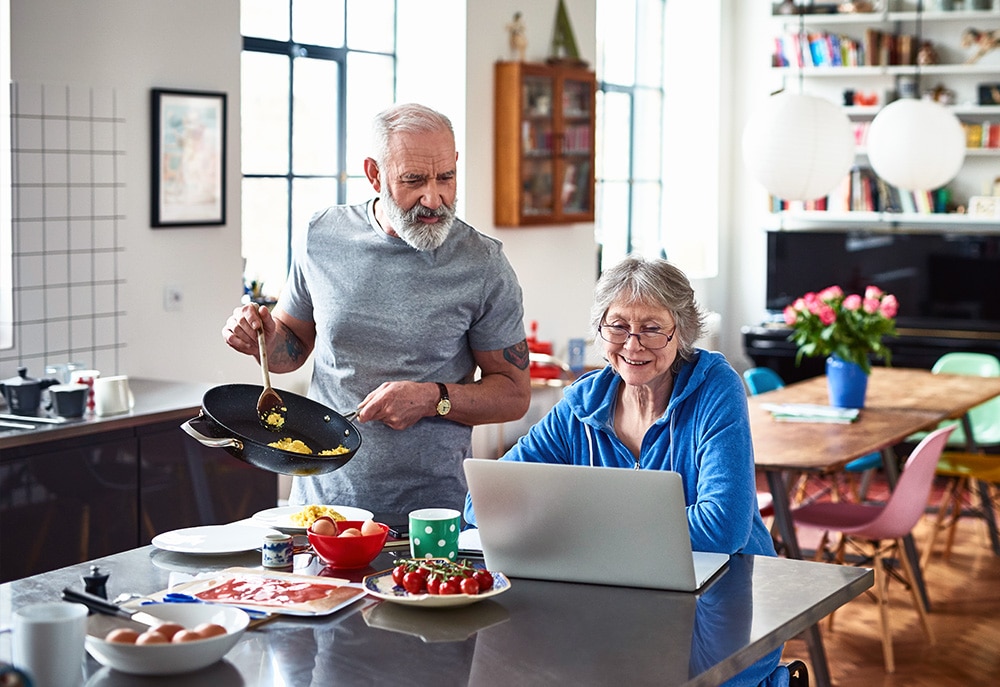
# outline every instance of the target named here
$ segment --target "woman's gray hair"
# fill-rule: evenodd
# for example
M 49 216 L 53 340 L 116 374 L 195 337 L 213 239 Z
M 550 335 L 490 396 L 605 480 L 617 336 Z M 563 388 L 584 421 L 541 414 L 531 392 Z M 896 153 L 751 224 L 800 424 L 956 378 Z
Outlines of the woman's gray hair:
M 695 343 L 703 336 L 705 329 L 704 314 L 696 302 L 692 286 L 684 273 L 668 261 L 660 259 L 648 260 L 638 256 L 630 256 L 603 272 L 595 288 L 594 301 L 591 312 L 591 327 L 596 341 L 599 337 L 599 328 L 612 304 L 617 303 L 631 304 L 640 303 L 666 308 L 671 314 L 676 324 L 675 339 L 677 343 L 679 361 L 690 360 L 693 356 Z
M 373 119 L 372 140 L 372 157 L 379 166 L 383 165 L 388 154 L 391 139 L 393 135 L 401 133 L 433 133 L 445 130 L 454 135 L 453 125 L 448 117 L 428 107 L 414 103 L 396 104 L 378 114 Z

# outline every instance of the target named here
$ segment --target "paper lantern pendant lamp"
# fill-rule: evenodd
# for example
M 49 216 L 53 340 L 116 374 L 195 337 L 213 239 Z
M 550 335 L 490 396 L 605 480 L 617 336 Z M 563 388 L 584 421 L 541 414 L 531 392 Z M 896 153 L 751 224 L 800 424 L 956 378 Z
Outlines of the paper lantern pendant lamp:
M 744 131 L 742 144 L 744 161 L 751 174 L 773 195 L 786 200 L 813 200 L 824 196 L 834 189 L 848 173 L 854 161 L 854 137 L 850 120 L 840 107 L 821 97 L 783 91 L 771 96 L 749 120 Z
M 871 122 L 867 138 L 867 150 L 869 161 L 875 173 L 889 184 L 908 191 L 927 191 L 942 187 L 956 176 L 964 163 L 965 153 L 965 134 L 961 124 L 954 114 L 938 103 L 930 100 L 902 99 L 891 103 L 881 110 Z

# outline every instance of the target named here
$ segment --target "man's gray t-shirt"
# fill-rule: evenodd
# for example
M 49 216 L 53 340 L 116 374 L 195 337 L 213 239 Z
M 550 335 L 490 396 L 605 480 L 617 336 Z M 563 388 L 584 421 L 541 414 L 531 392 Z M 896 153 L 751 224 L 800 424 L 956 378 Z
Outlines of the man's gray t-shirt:
M 314 215 L 306 233 L 295 242 L 291 272 L 278 306 L 294 318 L 317 323 L 310 397 L 341 413 L 354 408 L 365 396 L 385 381 L 471 383 L 476 368 L 472 351 L 500 350 L 525 339 L 521 288 L 499 242 L 456 219 L 444 244 L 434 251 L 418 251 L 379 228 L 371 201 L 360 205 L 331 207 Z M 363 443 L 355 456 L 341 469 L 322 476 L 293 478 L 291 504 L 326 504 L 356 506 L 378 512 L 404 513 L 419 507 L 463 507 L 466 489 L 461 461 L 471 456 L 471 428 L 440 417 L 424 418 L 405 431 L 393 430 L 378 421 L 359 424 Z

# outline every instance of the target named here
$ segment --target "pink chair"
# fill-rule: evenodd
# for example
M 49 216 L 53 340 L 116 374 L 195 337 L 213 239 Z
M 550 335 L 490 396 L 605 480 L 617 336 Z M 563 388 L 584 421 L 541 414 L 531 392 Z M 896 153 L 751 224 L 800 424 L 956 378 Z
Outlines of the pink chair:
M 943 427 L 928 434 L 914 449 L 906 462 L 897 484 L 884 505 L 878 505 L 841 502 L 816 502 L 792 510 L 793 521 L 798 526 L 807 526 L 831 532 L 839 532 L 841 536 L 833 557 L 836 562 L 843 563 L 845 547 L 849 544 L 866 557 L 865 563 L 873 561 L 876 575 L 875 592 L 880 609 L 880 621 L 885 666 L 888 673 L 894 673 L 894 659 L 889 617 L 888 583 L 891 572 L 891 554 L 898 552 L 896 558 L 900 561 L 905 583 L 908 587 L 928 640 L 933 644 L 934 637 L 927 619 L 927 612 L 916 586 L 914 574 L 904 550 L 903 538 L 908 535 L 925 512 L 939 459 L 953 427 Z M 826 553 L 827 535 L 817 551 L 817 558 Z

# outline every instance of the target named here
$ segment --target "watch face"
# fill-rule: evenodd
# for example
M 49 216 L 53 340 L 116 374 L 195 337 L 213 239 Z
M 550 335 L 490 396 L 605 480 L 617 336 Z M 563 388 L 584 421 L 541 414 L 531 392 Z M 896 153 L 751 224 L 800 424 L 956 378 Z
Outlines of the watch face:
M 450 411 L 451 407 L 451 403 L 449 399 L 440 399 L 437 405 L 437 413 L 440 415 L 446 415 Z

